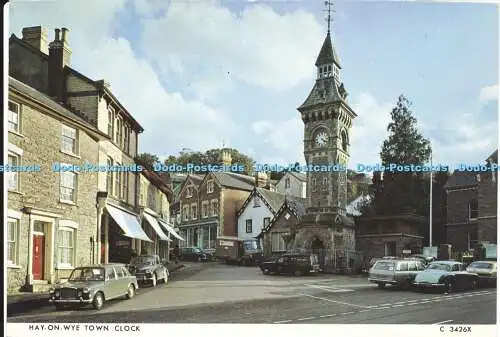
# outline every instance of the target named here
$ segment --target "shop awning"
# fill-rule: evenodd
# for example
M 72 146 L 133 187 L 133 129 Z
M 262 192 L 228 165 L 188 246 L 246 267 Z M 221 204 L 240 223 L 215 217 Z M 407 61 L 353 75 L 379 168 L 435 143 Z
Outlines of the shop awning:
M 152 216 L 146 213 L 143 213 L 143 214 L 147 221 L 153 228 L 160 238 L 161 240 L 166 241 L 172 241 L 172 240 L 168 238 L 168 237 L 162 229 L 159 224 L 157 220 Z
M 182 241 L 186 241 L 169 225 L 169 224 L 161 220 L 159 220 L 160 224 L 172 235 L 176 238 Z
M 108 212 L 124 233 L 123 235 L 132 238 L 152 242 L 152 241 L 146 234 L 142 229 L 139 221 L 136 215 L 126 212 L 118 208 L 108 204 L 106 208 Z

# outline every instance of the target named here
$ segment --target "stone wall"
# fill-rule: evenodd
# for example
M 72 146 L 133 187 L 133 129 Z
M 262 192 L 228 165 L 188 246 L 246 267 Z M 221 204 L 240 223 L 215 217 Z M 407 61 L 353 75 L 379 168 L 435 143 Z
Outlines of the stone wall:
M 61 132 L 62 124 L 59 120 L 41 112 L 39 107 L 35 104 L 10 93 L 8 98 L 21 104 L 21 136 L 9 133 L 8 137 L 10 143 L 23 150 L 21 161 L 22 165 L 41 164 L 42 172 L 20 172 L 20 192 L 8 192 L 8 209 L 22 213 L 24 207 L 29 206 L 47 212 L 54 213 L 60 216 L 60 220 L 71 220 L 77 223 L 79 227 L 76 231 L 74 264 L 79 265 L 90 262 L 90 236 L 95 235 L 96 221 L 96 211 L 95 204 L 97 189 L 97 173 L 79 173 L 77 179 L 77 196 L 75 205 L 60 202 L 60 174 L 52 171 L 52 163 L 83 164 L 87 161 L 92 162 L 97 162 L 98 150 L 97 142 L 82 130 L 78 130 L 79 144 L 79 156 L 72 156 L 61 152 Z M 28 264 L 30 239 L 29 234 L 29 214 L 22 214 L 18 235 L 19 250 L 18 255 L 17 267 L 8 269 L 8 289 L 17 290 L 24 284 L 26 273 L 32 269 Z M 55 270 L 49 271 L 47 277 L 56 279 L 68 273 L 67 269 L 57 269 L 57 231 L 58 221 L 55 221 L 54 251 L 46 250 L 47 254 L 52 254 Z
M 478 205 L 479 209 L 478 213 L 478 241 L 488 241 L 491 243 L 497 243 L 497 196 L 498 172 L 493 173 L 489 172 L 481 175 L 481 177 L 478 188 Z

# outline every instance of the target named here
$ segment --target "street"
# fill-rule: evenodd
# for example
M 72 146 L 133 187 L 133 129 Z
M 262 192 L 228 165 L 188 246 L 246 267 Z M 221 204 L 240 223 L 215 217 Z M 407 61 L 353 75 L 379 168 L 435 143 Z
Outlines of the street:
M 159 285 L 155 288 L 142 288 L 138 290 L 136 297 L 130 300 L 119 300 L 108 303 L 99 311 L 88 309 L 56 311 L 51 307 L 8 318 L 8 322 L 40 322 L 160 323 L 276 323 L 379 324 L 496 324 L 496 288 L 487 288 L 449 294 L 420 292 L 387 288 L 379 289 L 360 276 L 320 275 L 303 277 L 263 275 L 257 267 L 242 267 L 221 265 L 213 263 L 184 278 L 174 280 L 165 285 Z

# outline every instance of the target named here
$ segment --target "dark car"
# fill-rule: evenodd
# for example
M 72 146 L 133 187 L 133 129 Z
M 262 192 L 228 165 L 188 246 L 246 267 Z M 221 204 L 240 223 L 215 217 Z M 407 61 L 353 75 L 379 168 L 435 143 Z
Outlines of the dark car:
M 186 248 L 182 248 L 181 250 L 181 254 L 180 259 L 186 261 L 197 261 L 195 262 L 209 261 L 212 259 L 212 255 L 208 253 L 203 251 L 199 248 L 195 247 L 188 247 Z
M 160 259 L 158 255 L 141 255 L 132 259 L 132 260 L 129 266 L 129 271 L 136 276 L 138 282 L 143 284 L 144 283 L 148 283 L 154 287 L 159 281 L 165 284 L 168 282 L 169 272 Z
M 265 275 L 272 273 L 277 274 L 292 274 L 296 276 L 300 276 L 305 275 L 312 273 L 317 273 L 319 270 L 318 255 L 298 254 L 285 254 L 278 258 L 273 259 L 266 261 L 260 263 L 260 268 Z

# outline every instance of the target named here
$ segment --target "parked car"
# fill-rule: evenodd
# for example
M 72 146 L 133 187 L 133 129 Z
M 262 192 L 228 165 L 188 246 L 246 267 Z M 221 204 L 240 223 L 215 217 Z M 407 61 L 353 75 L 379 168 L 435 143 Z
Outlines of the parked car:
M 151 286 L 155 287 L 159 281 L 165 284 L 168 283 L 169 271 L 161 261 L 158 255 L 141 255 L 132 259 L 132 260 L 129 266 L 129 271 L 136 276 L 138 282 L 142 284 L 147 283 L 151 284 Z
M 101 309 L 106 301 L 124 296 L 128 299 L 134 297 L 138 285 L 136 277 L 130 274 L 128 270 L 124 264 L 105 264 L 101 265 L 89 266 L 75 268 L 71 273 L 68 281 L 49 289 L 49 301 L 55 305 L 56 310 L 60 310 L 67 306 L 80 307 L 90 304 L 97 310 Z
M 309 275 L 307 274 L 316 273 L 319 271 L 319 264 L 317 255 L 299 254 L 285 254 L 280 257 L 272 259 L 267 261 L 261 262 L 260 268 L 265 275 L 272 273 L 277 274 L 292 274 L 296 276 Z
M 496 286 L 497 282 L 497 261 L 475 261 L 470 264 L 466 269 L 467 272 L 474 273 L 478 275 L 480 284 L 483 285 L 492 285 Z
M 213 258 L 212 257 L 209 253 L 203 252 L 200 248 L 194 247 L 189 247 L 185 248 L 181 248 L 181 255 L 180 260 L 193 261 L 200 262 L 205 261 L 209 261 Z
M 418 273 L 414 281 L 414 285 L 418 288 L 438 288 L 442 289 L 447 293 L 457 290 L 476 289 L 479 283 L 479 274 L 467 272 L 465 266 L 460 262 L 448 260 L 443 261 L 434 261 L 423 271 Z
M 368 280 L 373 283 L 375 283 L 381 288 L 385 287 L 388 284 L 406 289 L 410 287 L 417 274 L 425 269 L 425 265 L 417 259 L 384 259 L 382 260 L 378 260 L 370 270 Z

